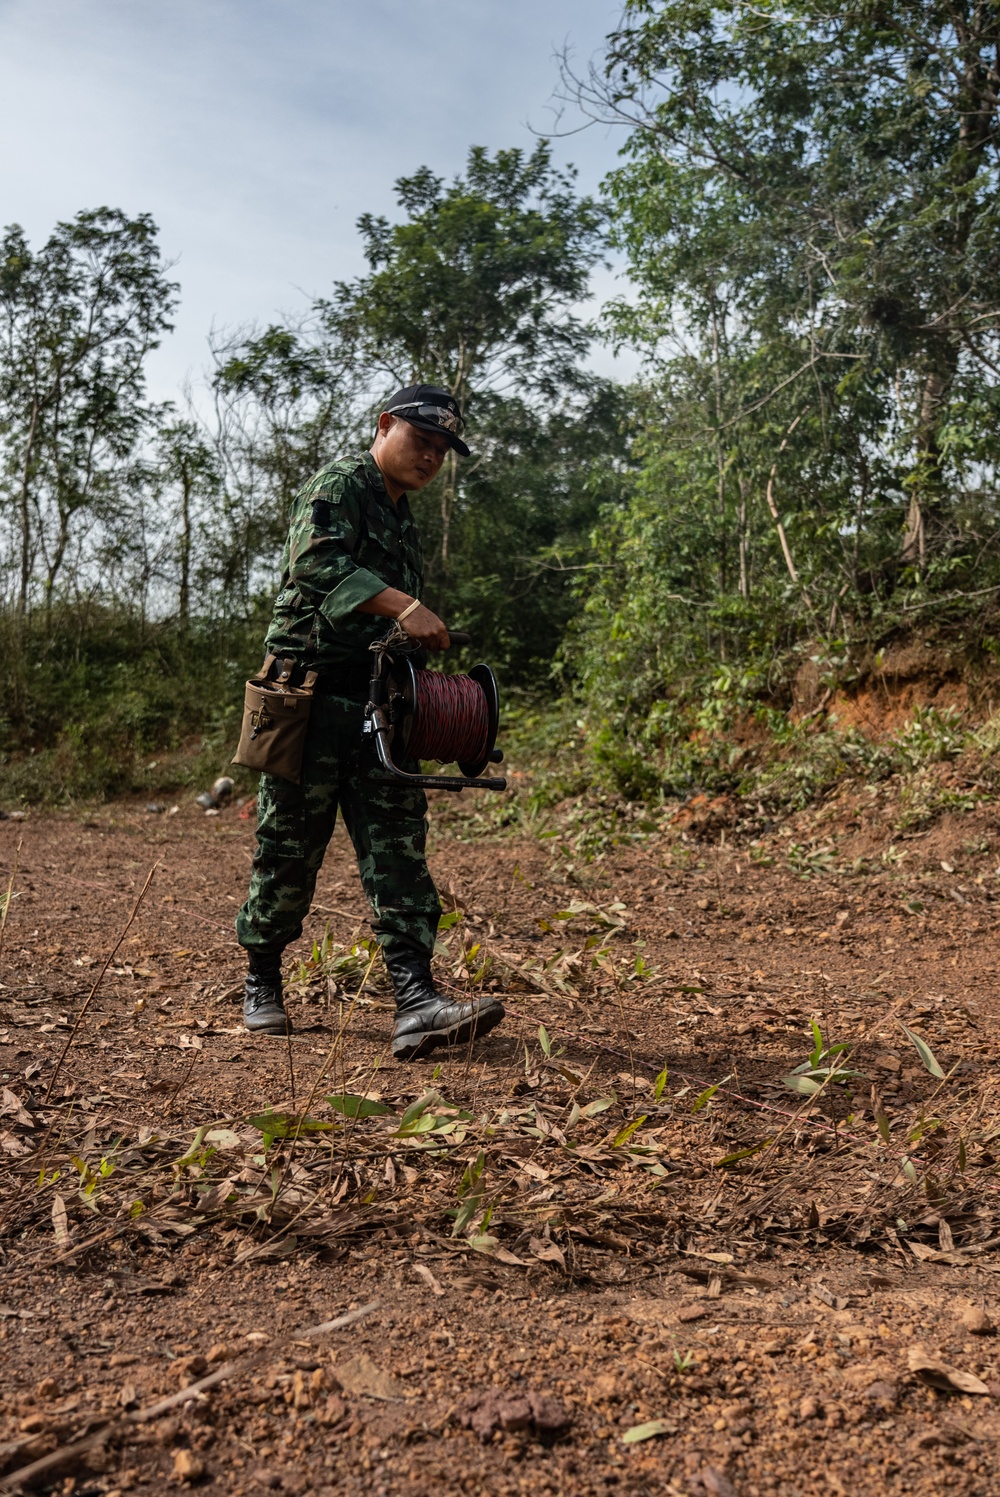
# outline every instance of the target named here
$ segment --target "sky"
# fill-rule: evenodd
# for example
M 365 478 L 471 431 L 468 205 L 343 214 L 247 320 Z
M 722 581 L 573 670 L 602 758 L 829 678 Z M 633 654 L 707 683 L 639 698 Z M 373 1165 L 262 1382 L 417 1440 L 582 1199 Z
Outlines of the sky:
M 537 134 L 553 129 L 558 50 L 567 47 L 585 65 L 620 17 L 620 0 L 407 0 L 35 0 L 0 0 L 0 223 L 21 223 L 34 243 L 81 208 L 105 205 L 152 214 L 182 293 L 174 331 L 150 360 L 150 394 L 168 399 L 206 366 L 206 333 L 303 310 L 310 298 L 365 269 L 354 222 L 363 210 L 394 215 L 393 181 L 424 164 L 446 179 L 461 171 L 469 146 L 533 148 Z M 553 143 L 555 159 L 579 167 L 581 190 L 593 191 L 614 163 L 623 135 L 597 126 Z M 627 377 L 636 366 L 599 349 L 591 360 L 601 372 Z M 593 291 L 601 299 L 625 289 L 619 270 L 597 272 Z

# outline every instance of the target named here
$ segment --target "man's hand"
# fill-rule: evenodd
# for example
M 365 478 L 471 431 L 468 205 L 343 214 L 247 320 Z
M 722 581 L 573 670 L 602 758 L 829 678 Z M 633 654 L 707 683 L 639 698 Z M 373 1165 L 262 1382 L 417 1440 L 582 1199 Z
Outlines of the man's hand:
M 433 611 L 421 604 L 401 622 L 400 627 L 412 638 L 425 648 L 432 651 L 449 649 L 450 637 L 444 622 Z
M 444 622 L 429 609 L 421 604 L 400 621 L 400 627 L 423 647 L 432 651 L 447 649 L 450 644 L 450 637 Z M 358 606 L 356 611 L 399 621 L 399 615 L 407 610 L 416 600 L 397 589 L 387 588 Z

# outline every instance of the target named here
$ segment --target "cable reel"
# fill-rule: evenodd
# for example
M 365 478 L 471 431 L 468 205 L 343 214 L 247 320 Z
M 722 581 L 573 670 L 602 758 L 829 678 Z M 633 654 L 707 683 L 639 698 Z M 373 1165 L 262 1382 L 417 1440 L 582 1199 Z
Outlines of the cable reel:
M 477 663 L 466 676 L 428 670 L 426 651 L 396 626 L 384 638 L 372 645 L 373 665 L 364 731 L 373 734 L 380 762 L 390 775 L 424 787 L 460 791 L 465 788 L 506 789 L 505 777 L 482 777 L 487 765 L 501 763 L 504 755 L 495 746 L 499 723 L 498 685 L 490 667 Z M 438 775 L 408 772 L 399 766 L 405 758 L 458 764 L 460 775 Z M 470 644 L 470 635 L 449 631 L 452 645 Z

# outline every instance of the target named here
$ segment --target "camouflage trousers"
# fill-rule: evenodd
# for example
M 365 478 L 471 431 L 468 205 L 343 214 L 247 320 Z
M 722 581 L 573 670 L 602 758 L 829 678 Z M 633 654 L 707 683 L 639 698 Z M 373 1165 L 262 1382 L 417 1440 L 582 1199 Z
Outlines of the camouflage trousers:
M 407 946 L 432 954 L 442 907 L 425 861 L 426 799 L 422 790 L 390 776 L 378 762 L 372 736 L 362 734 L 364 708 L 357 700 L 318 694 L 313 701 L 304 753 L 301 786 L 263 773 L 258 798 L 257 842 L 248 895 L 236 918 L 237 938 L 243 947 L 260 951 L 281 948 L 300 937 L 339 808 L 356 853 L 361 880 L 373 912 L 372 927 L 381 946 Z

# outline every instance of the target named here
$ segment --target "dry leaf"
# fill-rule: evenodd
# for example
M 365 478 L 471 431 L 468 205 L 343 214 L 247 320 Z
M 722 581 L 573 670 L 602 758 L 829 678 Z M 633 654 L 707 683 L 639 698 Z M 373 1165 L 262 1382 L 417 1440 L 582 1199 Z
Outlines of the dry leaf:
M 849 1302 L 847 1298 L 835 1295 L 824 1285 L 818 1282 L 809 1286 L 812 1297 L 832 1309 L 841 1310 L 847 1307 Z
M 566 1265 L 564 1252 L 558 1245 L 546 1239 L 533 1237 L 529 1241 L 529 1247 L 535 1257 L 542 1261 L 556 1263 L 565 1271 Z
M 986 1384 L 974 1375 L 930 1358 L 920 1348 L 914 1347 L 908 1354 L 908 1369 L 929 1385 L 943 1392 L 972 1394 L 989 1396 L 990 1391 Z
M 671 1435 L 677 1433 L 677 1426 L 663 1419 L 657 1419 L 629 1428 L 622 1437 L 623 1442 L 628 1444 L 637 1443 L 662 1435 Z
M 71 1238 L 68 1223 L 68 1217 L 65 1199 L 57 1193 L 53 1198 L 52 1213 L 52 1219 L 54 1232 L 57 1245 L 61 1248 L 65 1248 L 70 1245 Z
M 413 1267 L 416 1274 L 423 1278 L 436 1296 L 444 1296 L 445 1291 L 428 1266 L 421 1264 L 414 1264 Z
M 530 1266 L 527 1260 L 521 1259 L 507 1249 L 498 1246 L 492 1256 L 499 1262 L 511 1266 L 526 1267 Z
M 958 1249 L 943 1251 L 932 1248 L 926 1244 L 918 1242 L 910 1241 L 907 1245 L 914 1256 L 921 1261 L 946 1264 L 961 1267 L 969 1267 L 969 1259 L 968 1252 Z
M 227 1178 L 212 1187 L 198 1199 L 198 1212 L 217 1210 L 224 1205 L 234 1190 L 235 1182 L 234 1178 Z
M 10 1117 L 22 1126 L 32 1128 L 34 1124 L 31 1114 L 27 1111 L 18 1097 L 11 1089 L 4 1087 L 0 1096 L 0 1117 Z

